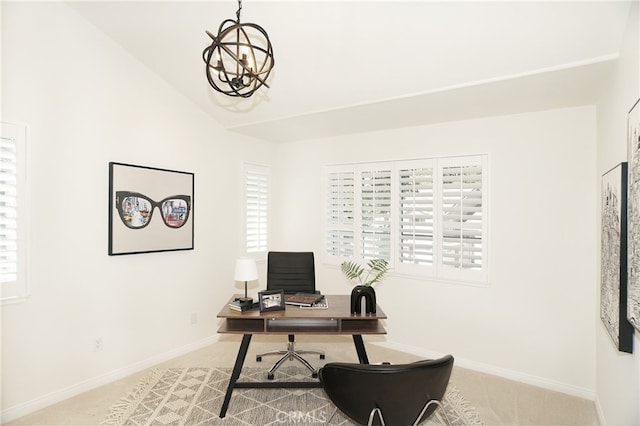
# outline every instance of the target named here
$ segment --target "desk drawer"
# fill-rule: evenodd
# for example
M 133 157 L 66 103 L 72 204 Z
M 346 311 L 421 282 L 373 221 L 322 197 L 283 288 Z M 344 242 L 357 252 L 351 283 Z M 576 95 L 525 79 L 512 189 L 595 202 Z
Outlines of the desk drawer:
M 289 332 L 293 333 L 298 332 L 310 333 L 327 332 L 339 332 L 339 323 L 337 319 L 324 318 L 322 319 L 314 319 L 306 318 L 302 319 L 292 318 L 267 318 L 266 331 L 269 332 Z

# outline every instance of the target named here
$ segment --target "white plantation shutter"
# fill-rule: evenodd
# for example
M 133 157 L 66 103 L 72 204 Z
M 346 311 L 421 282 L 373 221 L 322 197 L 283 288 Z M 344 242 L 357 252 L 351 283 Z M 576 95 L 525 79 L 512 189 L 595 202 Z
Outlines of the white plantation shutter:
M 267 253 L 268 237 L 268 205 L 269 183 L 269 171 L 268 167 L 249 164 L 244 164 L 245 225 L 245 249 L 247 254 L 263 253 Z
M 389 261 L 391 252 L 391 205 L 392 199 L 391 182 L 392 170 L 378 170 L 362 171 L 361 176 L 361 241 L 360 246 L 362 259 L 373 259 L 380 258 Z
M 425 161 L 425 167 L 408 168 L 404 165 L 398 172 L 399 198 L 399 248 L 398 259 L 400 264 L 407 264 L 425 266 L 432 266 L 434 255 L 434 167 Z
M 487 253 L 488 213 L 488 157 L 483 155 L 412 160 L 328 166 L 327 252 L 329 262 L 338 263 L 346 258 L 362 263 L 368 259 L 381 258 L 389 261 L 393 272 L 406 275 L 482 283 L 488 283 Z
M 440 169 L 441 188 L 441 206 L 440 210 L 441 232 L 441 256 L 442 274 L 454 278 L 470 278 L 483 276 L 484 266 L 486 255 L 486 229 L 485 204 L 484 200 L 486 189 L 484 174 L 485 167 L 481 158 L 475 157 L 464 157 L 459 159 L 442 161 Z
M 26 126 L 6 123 L 0 123 L 0 284 L 0 294 L 2 301 L 15 300 L 21 299 L 27 295 L 26 266 L 26 142 Z
M 352 256 L 354 252 L 354 237 L 355 173 L 352 171 L 328 171 L 327 176 L 328 187 L 327 190 L 327 203 L 328 207 L 327 216 L 327 232 L 326 241 L 327 253 L 331 256 L 342 258 L 348 258 Z

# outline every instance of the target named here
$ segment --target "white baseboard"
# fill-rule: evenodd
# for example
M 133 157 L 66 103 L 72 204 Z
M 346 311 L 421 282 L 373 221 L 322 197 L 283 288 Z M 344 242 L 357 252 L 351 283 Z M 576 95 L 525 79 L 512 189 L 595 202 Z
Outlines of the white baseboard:
M 218 335 L 214 335 L 204 339 L 182 346 L 133 364 L 81 382 L 42 396 L 30 401 L 5 409 L 0 412 L 0 423 L 3 424 L 80 394 L 128 376 L 179 356 L 186 354 L 214 343 L 218 340 Z
M 6 423 L 46 407 L 138 372 L 209 345 L 218 341 L 218 335 L 214 335 L 193 343 L 179 347 L 136 363 L 64 388 L 16 406 L 0 411 L 0 423 Z M 455 364 L 460 367 L 488 374 L 579 397 L 591 400 L 595 400 L 597 413 L 602 425 L 605 425 L 600 406 L 593 390 L 587 389 L 527 374 L 459 358 L 456 358 Z M 368 342 L 371 344 L 427 358 L 435 358 L 446 355 L 408 345 L 387 341 L 385 342 Z
M 456 357 L 455 364 L 460 367 L 504 378 L 550 390 L 594 401 L 595 397 L 595 390 L 572 385 L 565 383 L 520 372 L 509 370 L 502 368 Z M 416 355 L 427 358 L 437 358 L 446 354 L 439 353 L 408 345 L 388 341 L 386 342 L 370 342 L 373 344 L 399 351 Z

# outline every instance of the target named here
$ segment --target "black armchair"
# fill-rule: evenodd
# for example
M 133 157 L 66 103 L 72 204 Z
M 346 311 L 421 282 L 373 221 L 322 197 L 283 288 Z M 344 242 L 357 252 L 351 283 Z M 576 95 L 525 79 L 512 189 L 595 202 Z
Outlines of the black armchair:
M 319 370 L 319 378 L 325 392 L 331 401 L 348 417 L 359 424 L 406 425 L 415 425 L 432 414 L 438 406 L 442 408 L 442 401 L 451 375 L 454 359 L 450 354 L 438 359 L 418 361 L 414 363 L 393 365 L 389 364 L 376 365 L 344 363 L 328 363 Z M 442 413 L 446 423 L 451 424 L 443 408 Z
M 316 293 L 314 256 L 313 252 L 269 252 L 267 262 L 267 290 L 276 290 L 283 289 L 285 294 L 306 293 Z M 295 335 L 288 335 L 288 344 L 286 350 L 268 352 L 256 355 L 256 361 L 260 362 L 264 356 L 273 355 L 280 355 L 281 357 L 271 368 L 268 372 L 268 379 L 273 379 L 275 371 L 287 360 L 296 359 L 312 372 L 312 377 L 317 377 L 317 370 L 300 355 L 307 354 L 318 354 L 321 360 L 325 358 L 324 352 L 311 350 L 295 350 Z

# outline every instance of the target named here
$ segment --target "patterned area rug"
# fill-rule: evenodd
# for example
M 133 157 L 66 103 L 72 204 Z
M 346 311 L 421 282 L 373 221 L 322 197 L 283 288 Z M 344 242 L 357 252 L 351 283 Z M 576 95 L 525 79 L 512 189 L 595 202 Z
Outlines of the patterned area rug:
M 209 425 L 303 425 L 324 424 L 334 412 L 335 407 L 326 397 L 321 388 L 299 389 L 234 389 L 226 417 L 222 419 L 218 417 L 231 373 L 231 368 L 170 368 L 155 370 L 130 393 L 112 407 L 108 416 L 101 424 L 111 426 L 139 426 L 144 425 L 163 426 L 186 425 L 190 426 Z M 485 425 L 476 411 L 450 382 L 444 400 L 444 407 L 452 425 Z M 311 380 L 307 371 L 293 365 L 278 370 L 278 380 L 300 381 Z M 264 381 L 266 374 L 263 368 L 244 368 L 239 381 Z M 446 424 L 438 410 L 421 424 L 430 426 Z M 354 425 L 339 410 L 331 419 L 330 425 Z

